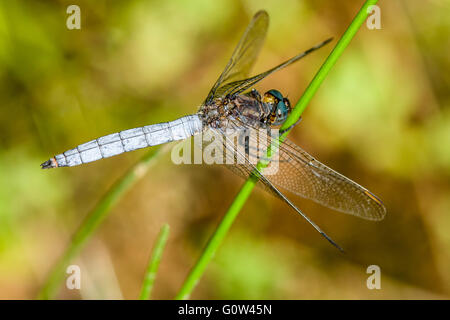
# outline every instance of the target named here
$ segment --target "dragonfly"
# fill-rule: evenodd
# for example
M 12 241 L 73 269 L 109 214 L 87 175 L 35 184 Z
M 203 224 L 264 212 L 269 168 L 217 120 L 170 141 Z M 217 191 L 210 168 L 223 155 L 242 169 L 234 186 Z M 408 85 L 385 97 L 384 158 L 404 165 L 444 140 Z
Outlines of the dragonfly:
M 275 89 L 270 90 L 261 95 L 253 86 L 271 74 L 284 68 L 329 43 L 330 38 L 280 64 L 262 73 L 249 77 L 249 73 L 260 51 L 266 37 L 269 23 L 269 17 L 266 11 L 262 10 L 256 13 L 247 27 L 225 68 L 213 86 L 196 114 L 184 116 L 176 120 L 126 130 L 100 137 L 57 155 L 41 164 L 41 168 L 71 167 L 114 156 L 139 149 L 185 139 L 210 131 L 224 136 L 223 142 L 225 149 L 235 148 L 230 153 L 233 158 L 230 165 L 228 161 L 224 166 L 245 179 L 255 175 L 258 180 L 257 185 L 284 201 L 298 213 L 335 247 L 342 251 L 344 250 L 303 212 L 288 199 L 279 189 L 283 189 L 337 211 L 353 215 L 367 220 L 378 221 L 383 219 L 386 214 L 386 208 L 380 199 L 367 189 L 323 164 L 287 138 L 277 146 L 277 171 L 273 174 L 265 174 L 264 169 L 259 169 L 251 159 L 250 143 L 254 136 L 248 135 L 239 143 L 244 146 L 243 151 L 226 142 L 230 137 L 230 131 L 267 130 L 281 126 L 286 120 L 292 109 L 289 99 Z M 269 147 L 271 139 L 258 139 L 258 147 L 265 150 Z M 238 156 L 242 161 L 235 161 Z

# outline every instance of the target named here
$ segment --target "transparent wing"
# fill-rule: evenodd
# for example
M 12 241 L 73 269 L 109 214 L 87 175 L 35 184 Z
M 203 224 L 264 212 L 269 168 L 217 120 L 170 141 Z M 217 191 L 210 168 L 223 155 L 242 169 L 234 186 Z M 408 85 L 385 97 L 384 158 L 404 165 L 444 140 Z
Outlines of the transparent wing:
M 322 47 L 328 43 L 333 39 L 330 38 L 315 46 L 303 52 L 280 64 L 271 69 L 252 77 L 246 79 L 238 80 L 225 84 L 216 90 L 216 96 L 222 96 L 238 94 L 243 92 L 253 86 L 258 82 L 262 80 L 266 77 L 275 72 L 280 70 L 297 61 L 304 57 L 310 53 Z
M 248 77 L 249 72 L 253 65 L 260 51 L 266 36 L 269 22 L 269 17 L 266 11 L 261 10 L 256 13 L 247 28 L 240 40 L 224 70 L 210 91 L 205 101 L 205 103 L 212 100 L 217 97 L 221 96 L 221 91 L 219 89 L 222 85 Z
M 304 198 L 310 199 L 329 208 L 345 213 L 369 220 L 382 220 L 386 213 L 386 209 L 382 202 L 373 194 L 368 190 L 323 164 L 318 161 L 290 140 L 287 139 L 280 145 L 278 157 L 278 171 L 274 174 L 265 176 L 273 185 L 283 188 L 296 194 Z M 228 165 L 227 167 L 235 173 L 246 179 L 252 170 L 246 163 L 240 164 Z M 259 149 L 266 150 L 270 144 L 270 139 L 256 140 L 255 136 L 249 135 L 249 145 L 255 146 Z M 272 191 L 268 183 L 260 179 L 259 186 L 268 191 Z M 255 157 L 255 153 L 249 150 L 248 158 Z
M 274 184 L 284 188 L 298 195 L 312 200 L 332 209 L 345 213 L 351 214 L 369 220 L 382 220 L 386 213 L 386 209 L 382 202 L 373 194 L 363 187 L 321 163 L 314 158 L 288 139 L 286 139 L 280 149 L 279 160 L 279 172 L 269 178 Z
M 315 223 L 297 207 L 274 185 L 271 182 L 268 178 L 261 173 L 251 161 L 251 154 L 249 148 L 247 151 L 241 152 L 242 148 L 233 149 L 233 143 L 227 135 L 219 132 L 215 135 L 222 135 L 224 138 L 222 142 L 222 145 L 226 160 L 229 161 L 231 153 L 231 159 L 237 165 L 235 166 L 227 165 L 228 168 L 238 175 L 242 176 L 243 178 L 247 178 L 251 176 L 257 177 L 258 179 L 259 186 L 264 186 L 264 188 L 274 194 L 285 202 L 299 214 L 319 232 L 324 237 L 334 246 L 342 252 L 345 251 Z M 244 161 L 239 164 L 236 162 L 238 157 L 243 157 Z

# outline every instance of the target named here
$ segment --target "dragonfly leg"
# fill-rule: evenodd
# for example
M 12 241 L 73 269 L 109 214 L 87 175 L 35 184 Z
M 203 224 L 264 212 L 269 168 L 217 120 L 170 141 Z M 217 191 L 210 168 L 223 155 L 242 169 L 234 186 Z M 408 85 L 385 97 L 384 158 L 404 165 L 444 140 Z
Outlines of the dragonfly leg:
M 281 135 L 290 130 L 294 127 L 301 122 L 302 118 L 301 116 L 294 124 L 285 129 L 281 130 L 279 130 L 280 135 Z

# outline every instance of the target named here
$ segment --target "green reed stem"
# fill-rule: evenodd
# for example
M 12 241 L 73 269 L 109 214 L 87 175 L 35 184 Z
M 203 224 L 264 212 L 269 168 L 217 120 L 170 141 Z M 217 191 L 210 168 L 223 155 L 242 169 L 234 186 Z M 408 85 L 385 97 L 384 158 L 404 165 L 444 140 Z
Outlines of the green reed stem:
M 38 295 L 38 299 L 52 299 L 55 295 L 60 287 L 65 275 L 66 269 L 75 256 L 76 257 L 84 245 L 122 197 L 141 177 L 143 177 L 153 163 L 158 154 L 162 153 L 159 147 L 154 147 L 151 151 L 146 154 L 143 158 L 127 171 L 127 173 L 122 177 L 111 187 L 88 215 L 73 236 L 72 240 L 63 254 L 51 271 L 44 285 Z
M 225 237 L 233 222 L 247 200 L 256 184 L 258 179 L 255 175 L 251 175 L 241 188 L 225 215 L 206 245 L 198 260 L 189 273 L 175 299 L 187 299 L 203 274 L 208 264 L 211 260 Z M 366 19 L 368 15 L 368 7 L 376 4 L 379 0 L 367 0 L 359 11 L 355 17 L 311 82 L 299 100 L 288 118 L 280 130 L 286 129 L 297 122 L 306 107 L 336 62 Z M 277 150 L 278 146 L 286 137 L 289 132 L 285 132 L 267 149 L 268 158 Z M 260 170 L 267 166 L 267 163 L 259 162 L 256 168 Z
M 168 238 L 169 232 L 169 224 L 164 224 L 159 233 L 151 255 L 145 275 L 139 299 L 142 300 L 149 300 L 153 286 L 164 248 Z

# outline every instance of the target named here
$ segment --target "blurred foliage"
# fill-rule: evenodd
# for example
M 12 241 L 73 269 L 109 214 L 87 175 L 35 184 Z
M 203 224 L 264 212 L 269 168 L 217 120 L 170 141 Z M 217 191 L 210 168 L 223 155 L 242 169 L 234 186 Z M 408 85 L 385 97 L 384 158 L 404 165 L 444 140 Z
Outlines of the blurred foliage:
M 81 8 L 81 30 L 66 29 L 66 8 L 74 1 L 0 1 L 0 268 L 0 298 L 34 298 L 54 262 L 60 256 L 80 222 L 105 192 L 145 151 L 138 151 L 79 167 L 48 171 L 39 170 L 39 164 L 52 155 L 99 136 L 125 129 L 172 119 L 195 111 L 222 70 L 247 22 L 258 9 L 265 8 L 272 18 L 267 41 L 254 72 L 268 68 L 330 36 L 339 37 L 361 5 L 358 1 L 181 0 L 177 1 L 75 1 Z M 319 159 L 379 195 L 388 207 L 388 216 L 382 223 L 373 223 L 346 216 L 289 195 L 307 213 L 348 251 L 344 256 L 332 248 L 282 202 L 260 191 L 253 194 L 192 298 L 349 298 L 448 298 L 450 293 L 450 82 L 448 1 L 426 1 L 381 1 L 382 30 L 361 29 L 304 114 L 302 124 L 293 130 L 290 137 Z M 59 298 L 136 298 L 140 290 L 149 251 L 163 222 L 169 222 L 172 231 L 154 287 L 154 298 L 172 298 L 242 182 L 218 166 L 174 166 L 167 154 L 123 199 L 76 261 L 83 269 L 82 291 L 61 290 Z M 278 88 L 295 103 L 327 54 L 328 47 L 257 85 L 260 90 Z M 365 269 L 373 263 L 382 267 L 382 290 L 367 290 Z

